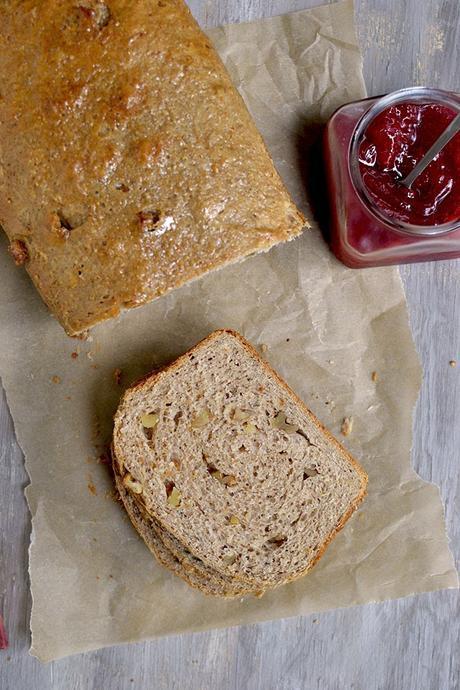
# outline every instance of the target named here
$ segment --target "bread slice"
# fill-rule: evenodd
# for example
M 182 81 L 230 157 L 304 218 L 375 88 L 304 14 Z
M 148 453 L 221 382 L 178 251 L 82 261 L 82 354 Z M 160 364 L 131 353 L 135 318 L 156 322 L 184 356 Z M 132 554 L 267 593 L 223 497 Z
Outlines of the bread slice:
M 42 297 L 70 335 L 78 334 L 99 322 L 117 315 L 121 310 L 141 305 L 195 278 L 296 236 L 306 223 L 290 197 L 243 102 L 208 37 L 199 28 L 183 0 L 150 1 L 48 0 L 33 3 L 2 0 L 0 7 L 0 69 L 2 76 L 0 107 L 0 221 L 10 240 L 10 250 L 17 264 L 24 264 Z
M 255 349 L 236 332 L 222 330 L 214 333 L 168 367 L 142 380 L 125 393 L 115 417 L 113 443 L 117 471 L 123 478 L 123 484 L 138 505 L 142 505 L 155 522 L 211 571 L 245 583 L 255 589 L 277 586 L 303 575 L 314 565 L 336 533 L 340 530 L 365 495 L 367 476 L 341 445 L 329 434 L 295 394 L 259 356 Z
M 169 549 L 161 530 L 143 512 L 123 485 L 120 476 L 115 474 L 115 482 L 123 504 L 129 516 L 132 523 L 143 540 L 160 564 L 182 579 L 189 585 L 207 595 L 229 598 L 240 598 L 249 594 L 260 596 L 262 592 L 256 592 L 241 583 L 228 579 L 199 566 L 199 562 L 189 554 L 176 542 L 174 550 Z M 174 543 L 171 538 L 170 543 Z

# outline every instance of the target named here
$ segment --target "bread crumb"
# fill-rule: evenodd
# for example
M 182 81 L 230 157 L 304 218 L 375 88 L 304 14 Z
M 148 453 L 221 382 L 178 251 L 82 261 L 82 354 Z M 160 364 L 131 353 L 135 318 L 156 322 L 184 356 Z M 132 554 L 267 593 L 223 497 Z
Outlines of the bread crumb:
M 79 353 L 75 351 L 71 353 L 71 358 L 73 359 L 77 359 L 79 355 Z
M 455 368 L 457 365 L 457 361 L 455 360 L 450 360 L 449 365 L 451 366 L 449 367 Z
M 378 381 L 379 377 L 377 372 L 375 371 L 373 371 L 371 375 L 371 378 L 374 383 Z
M 260 347 L 260 349 L 262 353 L 263 354 L 267 353 L 268 349 L 268 346 L 265 344 L 261 344 Z
M 65 396 L 65 400 L 70 401 L 72 400 L 72 397 L 70 395 L 66 395 L 68 396 Z
M 353 429 L 353 424 L 354 422 L 353 417 L 345 417 L 343 420 L 341 427 L 341 431 L 342 435 L 346 436 L 350 435 Z
M 53 375 L 51 379 L 52 383 L 56 384 L 60 384 L 62 380 L 60 376 L 56 375 Z
M 96 370 L 100 368 L 100 365 L 95 363 L 93 363 L 92 365 L 91 363 L 91 368 Z
M 89 481 L 87 486 L 89 491 L 92 495 L 97 496 L 97 491 L 95 486 L 93 482 L 91 481 Z
M 122 371 L 120 368 L 116 368 L 113 373 L 113 376 L 116 384 L 119 385 L 121 384 L 122 375 Z

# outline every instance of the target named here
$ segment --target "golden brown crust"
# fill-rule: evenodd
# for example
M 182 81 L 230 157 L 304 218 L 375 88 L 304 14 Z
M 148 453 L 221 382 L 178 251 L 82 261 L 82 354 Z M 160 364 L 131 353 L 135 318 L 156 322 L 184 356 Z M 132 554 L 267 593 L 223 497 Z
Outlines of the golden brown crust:
M 310 419 L 315 426 L 325 435 L 328 440 L 353 467 L 360 477 L 361 483 L 361 490 L 353 502 L 327 537 L 311 562 L 306 569 L 276 583 L 270 580 L 262 581 L 235 574 L 234 579 L 261 589 L 288 583 L 306 575 L 321 557 L 332 540 L 344 526 L 348 520 L 358 507 L 366 495 L 368 476 L 353 457 L 321 423 L 305 404 L 271 366 L 262 358 L 254 347 L 239 333 L 230 329 L 218 329 L 202 340 L 196 345 L 171 363 L 136 382 L 131 388 L 126 391 L 121 400 L 119 410 L 132 393 L 143 388 L 146 384 L 153 385 L 162 377 L 180 368 L 192 354 L 202 347 L 206 347 L 225 333 L 230 335 L 238 340 L 250 356 L 258 361 L 268 374 L 278 382 L 294 400 L 299 407 Z M 175 538 L 180 539 L 171 527 L 167 528 L 157 517 L 158 522 L 163 529 L 167 529 Z M 117 413 L 115 419 L 115 435 L 117 423 Z M 215 570 L 225 576 L 226 572 Z M 197 556 L 190 547 L 192 555 Z
M 199 29 L 183 0 L 87 0 L 83 2 L 44 0 L 2 0 L 0 7 L 0 65 L 2 73 L 0 112 L 1 165 L 0 170 L 0 222 L 11 240 L 20 236 L 29 249 L 28 271 L 43 298 L 71 336 L 128 308 L 139 306 L 199 276 L 299 235 L 305 223 L 282 183 L 243 102 L 208 38 Z

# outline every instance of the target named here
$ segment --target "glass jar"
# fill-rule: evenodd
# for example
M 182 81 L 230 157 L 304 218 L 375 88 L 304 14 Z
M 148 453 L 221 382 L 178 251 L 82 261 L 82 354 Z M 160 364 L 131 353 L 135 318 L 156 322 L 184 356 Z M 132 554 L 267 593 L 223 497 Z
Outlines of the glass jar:
M 369 127 L 378 115 L 392 106 L 398 106 L 397 113 L 408 104 L 440 104 L 452 110 L 453 116 L 460 111 L 460 95 L 439 90 L 420 87 L 415 87 L 401 90 L 380 98 L 372 98 L 348 104 L 338 109 L 331 117 L 326 128 L 324 140 L 325 161 L 329 192 L 331 215 L 331 247 L 338 258 L 349 267 L 356 268 L 456 258 L 460 257 L 460 217 L 451 218 L 439 224 L 415 224 L 388 214 L 376 201 L 375 194 L 370 194 L 363 181 L 362 166 L 360 159 L 360 145 Z M 460 193 L 460 165 L 453 174 L 457 194 Z M 455 145 L 455 153 L 460 152 L 460 133 L 451 140 L 450 146 Z M 432 145 L 432 140 L 426 147 L 425 152 Z

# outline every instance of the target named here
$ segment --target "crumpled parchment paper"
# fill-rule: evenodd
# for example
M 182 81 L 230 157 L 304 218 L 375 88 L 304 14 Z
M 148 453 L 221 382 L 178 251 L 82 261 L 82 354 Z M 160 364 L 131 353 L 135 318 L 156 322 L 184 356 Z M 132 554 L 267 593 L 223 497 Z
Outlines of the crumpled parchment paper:
M 438 488 L 422 481 L 410 467 L 412 413 L 422 376 L 409 329 L 405 300 L 398 272 L 391 268 L 355 271 L 342 267 L 332 255 L 315 227 L 294 242 L 211 275 L 153 303 L 95 329 L 88 342 L 69 339 L 47 311 L 24 272 L 14 267 L 2 238 L 0 249 L 0 371 L 31 480 L 27 495 L 33 520 L 30 566 L 32 596 L 32 653 L 44 661 L 121 642 L 297 615 L 455 586 L 458 578 L 449 552 Z M 111 420 L 123 387 L 152 368 L 175 357 L 217 327 L 234 327 L 256 344 L 267 346 L 265 356 L 336 436 L 345 417 L 353 417 L 352 433 L 343 440 L 369 473 L 369 494 L 361 509 L 338 536 L 309 576 L 258 599 L 222 601 L 202 596 L 156 563 L 111 495 L 110 473 L 99 458 L 110 436 Z M 320 124 L 339 104 L 364 96 L 361 61 L 354 31 L 352 5 L 349 1 L 291 15 L 209 31 L 265 137 L 282 175 L 301 208 L 309 213 L 303 176 L 314 180 L 316 171 L 306 165 L 308 145 Z

